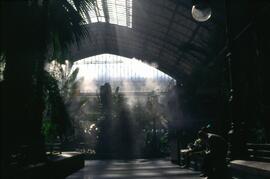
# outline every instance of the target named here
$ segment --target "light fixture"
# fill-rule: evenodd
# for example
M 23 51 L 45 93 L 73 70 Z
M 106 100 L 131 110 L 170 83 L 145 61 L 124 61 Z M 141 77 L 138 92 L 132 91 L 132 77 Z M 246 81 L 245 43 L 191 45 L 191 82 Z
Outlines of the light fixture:
M 210 19 L 211 15 L 212 15 L 212 11 L 210 5 L 209 0 L 194 0 L 193 3 L 193 4 L 191 12 L 192 16 L 196 21 L 203 22 L 208 21 L 206 20 Z

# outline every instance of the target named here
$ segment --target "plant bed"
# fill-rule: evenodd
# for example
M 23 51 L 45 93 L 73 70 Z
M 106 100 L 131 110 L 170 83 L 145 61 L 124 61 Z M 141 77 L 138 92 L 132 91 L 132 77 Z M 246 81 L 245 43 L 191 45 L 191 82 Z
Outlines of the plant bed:
M 43 179 L 47 178 L 58 179 L 64 178 L 67 176 L 84 167 L 84 155 L 78 152 L 62 152 L 62 154 L 48 156 L 48 161 L 43 163 L 34 164 L 19 168 L 14 168 L 14 170 L 9 172 L 9 177 L 7 178 L 25 178 L 30 179 L 35 178 Z

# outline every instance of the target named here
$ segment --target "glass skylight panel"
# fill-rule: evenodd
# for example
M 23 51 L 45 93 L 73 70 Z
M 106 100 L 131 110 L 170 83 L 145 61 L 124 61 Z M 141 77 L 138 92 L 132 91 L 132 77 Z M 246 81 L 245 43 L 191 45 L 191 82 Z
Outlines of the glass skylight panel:
M 103 22 L 106 22 L 123 26 L 126 26 L 130 28 L 132 27 L 132 0 L 96 0 L 96 6 L 94 7 L 88 12 L 90 17 L 91 22 L 86 21 L 89 23 Z
M 91 7 L 93 8 L 88 12 L 90 17 L 91 22 L 87 22 L 89 23 L 104 22 L 105 22 L 105 20 L 103 8 L 103 4 L 101 0 L 97 0 L 95 3 L 95 7 Z

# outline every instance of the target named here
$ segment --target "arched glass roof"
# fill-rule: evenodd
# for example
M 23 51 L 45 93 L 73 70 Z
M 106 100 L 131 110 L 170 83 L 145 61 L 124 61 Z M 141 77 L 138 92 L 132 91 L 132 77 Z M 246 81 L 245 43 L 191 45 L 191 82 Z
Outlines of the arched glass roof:
M 95 2 L 96 6 L 94 7 L 85 14 L 86 21 L 87 23 L 106 22 L 113 24 L 129 27 L 131 28 L 132 26 L 132 0 L 95 0 Z
M 213 16 L 206 22 L 197 22 L 191 17 L 192 0 L 105 0 L 95 0 L 99 6 L 89 12 L 88 22 L 93 22 L 86 25 L 91 37 L 84 39 L 79 48 L 76 44 L 70 48 L 71 55 L 74 61 L 95 55 L 107 53 L 118 55 L 130 58 L 134 57 L 149 62 L 156 62 L 161 70 L 171 75 L 175 79 L 181 81 L 187 78 L 195 71 L 203 66 L 211 65 L 221 51 L 225 44 L 225 10 L 222 4 L 217 1 L 211 1 L 211 5 L 213 12 Z M 105 23 L 92 23 L 94 22 L 107 22 Z

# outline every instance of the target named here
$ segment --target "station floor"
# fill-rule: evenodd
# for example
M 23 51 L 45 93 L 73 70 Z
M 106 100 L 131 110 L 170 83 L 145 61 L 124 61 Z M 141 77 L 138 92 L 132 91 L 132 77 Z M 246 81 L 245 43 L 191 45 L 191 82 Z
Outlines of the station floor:
M 162 159 L 154 160 L 140 159 L 128 161 L 120 160 L 89 160 L 85 161 L 85 167 L 73 174 L 67 177 L 67 179 L 115 179 L 173 179 L 199 179 L 199 173 L 191 170 L 182 169 L 177 165 L 172 164 L 169 160 Z

